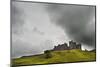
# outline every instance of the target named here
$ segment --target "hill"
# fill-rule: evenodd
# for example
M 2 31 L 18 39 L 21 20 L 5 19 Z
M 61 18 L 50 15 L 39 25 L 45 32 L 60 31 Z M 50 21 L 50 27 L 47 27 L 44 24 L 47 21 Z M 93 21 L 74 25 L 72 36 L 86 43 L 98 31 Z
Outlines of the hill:
M 87 51 L 83 51 L 79 49 L 74 49 L 70 50 L 65 50 L 55 51 L 51 51 L 51 53 L 52 57 L 50 58 L 45 58 L 45 54 L 42 54 L 30 56 L 25 56 L 27 57 L 24 56 L 20 58 L 12 59 L 12 64 L 16 66 L 30 65 L 45 64 L 61 63 L 67 63 L 78 62 L 91 61 L 95 61 L 96 59 L 96 53 L 91 51 L 92 52 Z

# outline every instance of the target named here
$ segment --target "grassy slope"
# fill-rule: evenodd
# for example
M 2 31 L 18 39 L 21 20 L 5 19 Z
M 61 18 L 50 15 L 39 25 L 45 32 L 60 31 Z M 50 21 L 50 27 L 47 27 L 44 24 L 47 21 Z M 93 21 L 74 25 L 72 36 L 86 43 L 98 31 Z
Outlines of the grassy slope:
M 60 63 L 67 62 L 73 62 L 86 61 L 95 61 L 96 60 L 95 57 L 95 52 L 89 52 L 83 51 L 76 49 L 72 49 L 74 50 L 68 50 L 56 51 L 52 51 L 52 58 L 50 58 L 46 59 L 44 54 L 39 55 L 35 56 L 25 57 L 14 59 L 13 60 L 13 64 L 16 65 L 33 65 L 36 64 L 34 65 L 39 64 L 47 64 L 54 63 L 58 63 L 62 62 Z

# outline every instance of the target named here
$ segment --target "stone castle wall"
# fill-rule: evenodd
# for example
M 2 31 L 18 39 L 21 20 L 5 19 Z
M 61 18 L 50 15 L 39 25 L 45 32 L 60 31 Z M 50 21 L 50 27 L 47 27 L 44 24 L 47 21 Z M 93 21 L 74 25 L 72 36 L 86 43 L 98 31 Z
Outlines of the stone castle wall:
M 59 46 L 54 46 L 53 50 L 63 50 L 76 49 L 81 49 L 81 44 L 79 42 L 77 45 L 77 43 L 73 41 L 69 41 L 69 47 L 67 43 L 61 44 L 57 45 Z

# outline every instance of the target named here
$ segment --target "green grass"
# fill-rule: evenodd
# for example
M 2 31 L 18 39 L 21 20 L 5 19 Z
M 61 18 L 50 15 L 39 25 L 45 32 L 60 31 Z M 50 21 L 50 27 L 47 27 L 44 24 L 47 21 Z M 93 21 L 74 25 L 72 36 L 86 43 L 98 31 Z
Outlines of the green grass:
M 46 64 L 59 63 L 65 63 L 66 62 L 67 63 L 72 62 L 76 62 L 89 61 L 95 61 L 96 60 L 96 56 L 95 52 L 83 51 L 82 51 L 78 49 L 74 49 L 72 50 L 67 50 L 57 51 L 53 51 L 51 52 L 52 56 L 52 57 L 47 59 L 45 58 L 45 54 L 36 55 L 28 57 L 24 57 L 13 59 L 12 60 L 12 64 L 15 65 L 19 65 L 17 66 L 24 65 L 31 65 L 42 64 Z

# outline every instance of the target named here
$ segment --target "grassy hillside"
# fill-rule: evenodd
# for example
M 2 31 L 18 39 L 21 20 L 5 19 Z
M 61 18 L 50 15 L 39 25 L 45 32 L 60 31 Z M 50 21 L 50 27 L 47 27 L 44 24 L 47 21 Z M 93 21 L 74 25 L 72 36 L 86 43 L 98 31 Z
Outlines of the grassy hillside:
M 24 65 L 30 65 L 43 64 L 59 63 L 63 63 L 67 62 L 65 63 L 69 62 L 67 63 L 72 62 L 76 62 L 89 61 L 95 61 L 96 59 L 95 52 L 82 51 L 78 49 L 75 49 L 71 50 L 67 50 L 57 51 L 53 51 L 51 52 L 52 56 L 52 57 L 47 59 L 46 57 L 45 59 L 45 54 L 43 54 L 31 56 L 24 57 L 13 59 L 12 62 L 13 65 L 19 65 L 17 66 Z

